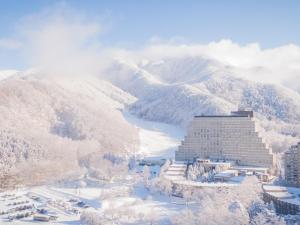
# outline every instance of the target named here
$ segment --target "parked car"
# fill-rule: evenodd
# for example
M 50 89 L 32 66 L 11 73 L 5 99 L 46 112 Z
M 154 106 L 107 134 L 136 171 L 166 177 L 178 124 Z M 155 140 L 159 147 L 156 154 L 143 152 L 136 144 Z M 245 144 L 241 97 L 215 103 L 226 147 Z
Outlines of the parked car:
M 79 202 L 79 200 L 72 198 L 68 201 L 71 202 L 75 202 L 73 203 Z
M 43 208 L 39 209 L 37 209 L 37 212 L 41 214 L 47 214 L 47 210 Z

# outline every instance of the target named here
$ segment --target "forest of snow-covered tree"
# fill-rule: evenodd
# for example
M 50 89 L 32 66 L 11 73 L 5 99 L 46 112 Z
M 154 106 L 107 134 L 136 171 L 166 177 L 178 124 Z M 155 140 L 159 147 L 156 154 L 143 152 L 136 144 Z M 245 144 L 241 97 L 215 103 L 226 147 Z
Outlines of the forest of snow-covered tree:
M 36 173 L 43 173 L 43 179 L 58 178 L 62 175 L 77 170 L 79 158 L 92 154 L 113 154 L 117 156 L 126 157 L 137 148 L 138 141 L 137 130 L 125 120 L 119 110 L 133 102 L 135 98 L 106 82 L 89 78 L 83 80 L 54 78 L 41 79 L 34 75 L 19 75 L 0 81 L 0 115 L 0 158 L 1 176 L 7 178 L 11 173 L 14 177 L 27 175 L 33 178 Z

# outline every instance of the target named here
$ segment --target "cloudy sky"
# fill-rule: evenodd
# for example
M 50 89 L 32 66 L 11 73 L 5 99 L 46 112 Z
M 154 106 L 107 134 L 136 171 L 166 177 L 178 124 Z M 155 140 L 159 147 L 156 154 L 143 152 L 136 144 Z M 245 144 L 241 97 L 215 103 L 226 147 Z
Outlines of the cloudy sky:
M 196 1 L 189 0 L 185 1 L 167 0 L 163 1 L 155 0 L 147 1 L 130 0 L 124 1 L 110 0 L 92 1 L 86 0 L 58 1 L 42 0 L 0 0 L 0 70 L 9 69 L 17 69 L 21 70 L 41 65 L 52 72 L 60 71 L 61 67 L 67 68 L 64 73 L 73 73 L 73 65 L 77 65 L 76 70 L 81 73 L 88 69 L 92 72 L 96 72 L 100 61 L 112 55 L 127 58 L 151 58 L 159 60 L 160 57 L 195 55 L 203 56 L 217 60 L 229 65 L 238 67 L 243 75 L 251 78 L 277 81 L 281 82 L 286 78 L 297 79 L 300 73 L 300 28 L 300 1 L 254 0 L 237 1 L 229 0 Z M 256 68 L 264 68 L 263 73 L 251 73 L 251 71 L 261 71 Z

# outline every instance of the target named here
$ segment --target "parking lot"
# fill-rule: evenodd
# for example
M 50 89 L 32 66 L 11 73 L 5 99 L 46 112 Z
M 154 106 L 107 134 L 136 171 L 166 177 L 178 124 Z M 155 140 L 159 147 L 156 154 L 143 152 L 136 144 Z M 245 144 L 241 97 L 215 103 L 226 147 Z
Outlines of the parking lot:
M 78 221 L 80 216 L 81 211 L 90 207 L 86 202 L 79 198 L 65 194 L 57 193 L 49 188 L 45 187 L 41 187 L 30 190 L 19 190 L 1 193 L 0 194 L 0 224 L 15 224 L 17 220 L 19 224 L 36 224 L 36 222 L 57 223 L 65 222 Z

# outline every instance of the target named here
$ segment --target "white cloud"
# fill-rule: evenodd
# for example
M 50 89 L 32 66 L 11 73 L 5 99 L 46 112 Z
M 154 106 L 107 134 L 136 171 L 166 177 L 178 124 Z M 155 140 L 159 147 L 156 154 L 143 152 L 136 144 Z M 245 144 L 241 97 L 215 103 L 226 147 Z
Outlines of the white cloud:
M 8 50 L 14 50 L 18 49 L 22 46 L 21 42 L 13 39 L 7 38 L 0 38 L 0 51 L 1 49 Z
M 82 12 L 75 11 L 64 5 L 59 4 L 54 7 L 45 10 L 37 14 L 29 16 L 23 19 L 18 28 L 20 33 L 25 40 L 26 45 L 23 49 L 23 54 L 24 58 L 30 66 L 38 68 L 45 73 L 53 75 L 75 76 L 82 75 L 89 75 L 97 73 L 100 67 L 100 54 L 101 50 L 99 41 L 99 37 L 101 29 L 101 25 L 96 21 L 92 21 L 85 16 Z
M 218 61 L 227 66 L 233 67 L 235 74 L 247 79 L 271 83 L 284 84 L 289 84 L 291 79 L 300 83 L 300 47 L 292 44 L 270 49 L 262 49 L 258 43 L 252 43 L 245 45 L 241 45 L 230 40 L 227 39 L 216 42 L 211 42 L 207 44 L 175 44 L 172 42 L 154 43 L 136 51 L 116 50 L 114 55 L 119 58 L 130 59 L 134 61 L 147 60 L 153 61 L 171 57 L 181 58 L 189 56 L 198 56 Z

